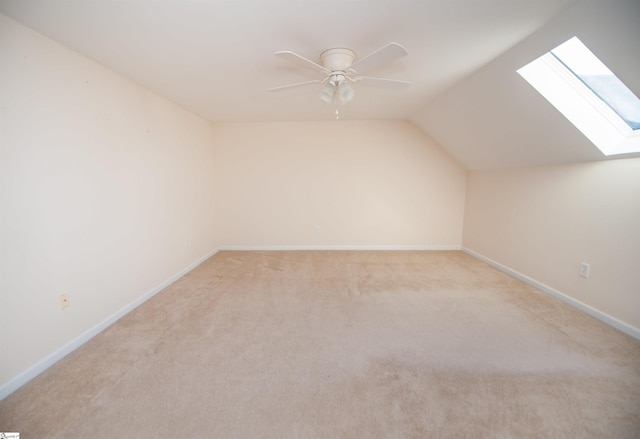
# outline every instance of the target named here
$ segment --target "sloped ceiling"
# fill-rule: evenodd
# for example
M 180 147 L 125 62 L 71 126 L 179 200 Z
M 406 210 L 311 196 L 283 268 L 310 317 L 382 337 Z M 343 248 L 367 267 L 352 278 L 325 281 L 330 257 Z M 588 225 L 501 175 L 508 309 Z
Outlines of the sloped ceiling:
M 555 18 L 528 38 L 505 52 L 439 96 L 430 100 L 424 108 L 412 116 L 411 120 L 429 134 L 467 169 L 484 169 L 581 162 L 607 159 L 601 152 L 522 78 L 517 74 L 516 70 L 572 37 L 577 35 L 636 95 L 640 97 L 640 58 L 637 47 L 640 37 L 640 0 L 611 1 L 588 0 L 579 3 Z M 623 157 L 640 157 L 639 153 Z
M 619 37 L 628 45 L 627 57 L 632 57 L 638 37 L 637 24 L 637 0 L 582 1 L 568 0 L 287 0 L 0 0 L 0 12 L 125 76 L 211 121 L 329 120 L 334 117 L 335 108 L 318 100 L 319 87 L 297 89 L 275 95 L 266 92 L 266 88 L 318 78 L 311 70 L 300 69 L 272 55 L 277 50 L 291 50 L 316 61 L 323 50 L 333 47 L 350 47 L 361 58 L 393 40 L 406 47 L 410 55 L 366 74 L 411 81 L 410 88 L 400 91 L 358 86 L 355 101 L 340 107 L 341 119 L 408 119 L 426 131 L 468 169 L 476 169 L 601 159 L 599 152 L 518 77 L 515 70 L 575 33 L 589 35 L 584 40 L 600 56 L 599 47 L 606 53 Z M 637 63 L 622 65 L 618 76 L 633 76 L 636 84 L 629 84 L 637 93 Z

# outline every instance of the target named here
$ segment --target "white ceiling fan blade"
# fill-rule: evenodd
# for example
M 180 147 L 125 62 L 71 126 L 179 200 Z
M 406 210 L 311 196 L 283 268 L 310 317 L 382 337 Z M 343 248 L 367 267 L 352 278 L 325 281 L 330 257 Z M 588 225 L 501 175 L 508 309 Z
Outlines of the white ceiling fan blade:
M 268 92 L 274 92 L 287 89 L 299 87 L 314 84 L 319 84 L 325 81 L 321 80 L 311 80 L 313 81 L 308 81 L 299 83 L 291 84 L 267 89 Z
M 408 54 L 407 50 L 399 44 L 394 42 L 393 41 L 367 56 L 357 61 L 348 68 L 357 73 L 369 70 L 395 60 Z
M 409 86 L 411 82 L 399 80 L 384 78 L 367 77 L 361 76 L 357 76 L 352 78 L 353 81 L 361 83 L 378 87 L 382 87 L 390 89 L 403 89 Z
M 280 51 L 273 54 L 285 59 L 290 60 L 319 72 L 327 74 L 331 72 L 324 67 L 306 58 L 291 51 Z

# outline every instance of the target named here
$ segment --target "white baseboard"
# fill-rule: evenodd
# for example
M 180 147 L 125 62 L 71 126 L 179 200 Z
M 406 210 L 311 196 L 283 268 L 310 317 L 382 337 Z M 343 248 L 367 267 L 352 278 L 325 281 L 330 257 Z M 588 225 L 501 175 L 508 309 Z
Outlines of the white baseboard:
M 217 249 L 220 251 L 324 251 L 341 251 L 345 250 L 358 251 L 441 251 L 461 250 L 462 247 L 458 245 L 437 245 L 433 246 L 421 245 L 328 245 L 326 246 L 222 246 Z
M 571 297 L 566 294 L 552 288 L 493 260 L 462 246 L 462 251 L 524 282 L 571 305 L 597 319 L 615 328 L 636 339 L 640 340 L 640 329 L 628 324 L 593 307 Z
M 192 270 L 209 258 L 217 253 L 218 248 L 209 253 L 183 269 L 149 291 L 112 315 L 44 358 L 39 361 L 0 387 L 0 400 L 2 400 L 69 354 L 74 351 L 124 316 Z

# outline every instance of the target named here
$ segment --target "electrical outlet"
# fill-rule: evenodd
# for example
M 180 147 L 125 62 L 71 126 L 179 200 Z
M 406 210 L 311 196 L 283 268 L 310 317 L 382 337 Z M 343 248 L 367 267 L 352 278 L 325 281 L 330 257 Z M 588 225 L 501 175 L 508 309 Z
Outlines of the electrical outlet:
M 63 310 L 68 307 L 69 307 L 70 303 L 69 296 L 67 293 L 61 293 L 58 298 L 58 302 L 61 310 Z
M 314 227 L 314 229 L 316 233 L 320 233 L 320 225 L 317 225 L 317 223 Z
M 580 265 L 579 271 L 579 275 L 582 277 L 587 278 L 589 277 L 590 267 L 591 266 L 587 263 L 583 262 Z

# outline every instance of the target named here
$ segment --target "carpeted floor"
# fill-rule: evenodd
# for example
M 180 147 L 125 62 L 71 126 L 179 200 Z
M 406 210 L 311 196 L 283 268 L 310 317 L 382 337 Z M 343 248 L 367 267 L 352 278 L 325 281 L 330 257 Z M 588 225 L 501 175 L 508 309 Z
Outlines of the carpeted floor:
M 347 438 L 406 437 L 455 438 L 640 438 L 640 342 L 619 332 L 461 252 L 427 252 L 309 251 L 305 252 L 221 252 L 159 294 L 0 403 L 0 431 L 20 431 L 23 438 L 245 438 L 262 437 Z

